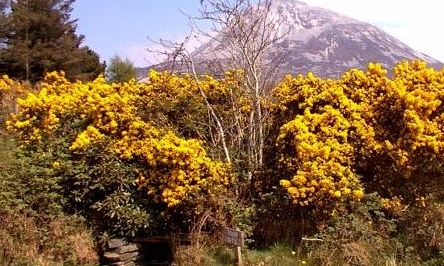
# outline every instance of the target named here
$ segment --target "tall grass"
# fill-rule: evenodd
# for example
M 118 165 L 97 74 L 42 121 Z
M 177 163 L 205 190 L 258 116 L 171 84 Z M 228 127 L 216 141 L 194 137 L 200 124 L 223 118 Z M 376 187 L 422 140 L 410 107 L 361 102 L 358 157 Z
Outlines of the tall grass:
M 75 216 L 57 217 L 50 221 L 40 221 L 39 217 L 28 215 L 23 212 L 2 211 L 0 214 L 0 265 L 98 265 L 98 258 L 91 232 L 87 229 L 82 220 Z
M 299 253 L 288 246 L 284 245 L 276 245 L 265 249 L 242 249 L 242 260 L 244 266 L 256 266 L 275 265 L 284 266 L 307 265 L 314 265 Z M 215 247 L 204 247 L 198 248 L 191 246 L 187 247 L 183 247 L 176 252 L 176 263 L 179 265 L 189 266 L 194 265 L 215 266 L 230 265 L 237 265 L 236 259 L 234 254 L 234 250 L 228 247 L 221 246 Z
M 0 265 L 97 265 L 98 258 L 92 234 L 81 218 L 76 216 L 49 215 L 40 215 L 31 209 L 23 199 L 22 194 L 26 185 L 17 176 L 17 172 L 22 171 L 15 155 L 17 147 L 12 139 L 0 128 Z

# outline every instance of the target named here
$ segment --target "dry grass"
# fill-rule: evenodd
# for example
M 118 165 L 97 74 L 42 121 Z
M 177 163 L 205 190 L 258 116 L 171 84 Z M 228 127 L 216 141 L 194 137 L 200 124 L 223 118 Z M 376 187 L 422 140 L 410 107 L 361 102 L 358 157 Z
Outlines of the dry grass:
M 198 248 L 190 246 L 186 247 L 182 247 L 177 250 L 175 264 L 185 266 L 198 265 L 219 266 L 226 265 L 236 265 L 236 261 L 233 249 L 224 246 L 214 247 L 204 247 Z M 297 253 L 287 246 L 281 245 L 275 245 L 270 248 L 257 250 L 246 249 L 242 249 L 243 266 L 261 266 L 276 265 L 283 266 L 314 265 L 307 260 L 300 257 Z
M 39 221 L 38 217 L 33 217 L 22 213 L 2 212 L 0 215 L 0 264 L 5 265 L 61 265 L 65 264 L 76 265 L 98 265 L 98 258 L 94 243 L 91 234 L 81 222 L 75 217 L 62 217 L 56 218 L 46 224 Z
M 73 251 L 76 256 L 79 263 L 83 265 L 90 264 L 95 264 L 98 262 L 98 258 L 94 243 L 89 232 L 83 231 L 78 233 L 74 234 L 69 237 L 69 241 L 73 247 Z
M 184 246 L 182 247 L 178 247 L 175 252 L 175 263 L 179 265 L 187 266 L 196 265 L 211 265 L 212 259 L 204 248 L 192 246 Z

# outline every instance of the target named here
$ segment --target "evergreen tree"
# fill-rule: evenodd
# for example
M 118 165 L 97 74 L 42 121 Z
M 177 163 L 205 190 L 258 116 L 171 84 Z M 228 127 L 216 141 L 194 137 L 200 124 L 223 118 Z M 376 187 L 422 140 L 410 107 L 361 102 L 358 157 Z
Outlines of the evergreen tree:
M 9 7 L 9 0 L 0 0 L 0 74 L 2 74 L 7 67 L 1 57 L 1 53 L 6 46 L 8 31 L 9 33 L 10 19 L 8 15 L 7 16 L 7 11 Z
M 9 7 L 9 1 L 7 0 L 0 0 L 0 48 L 3 48 L 5 44 L 9 26 L 9 18 L 7 14 L 7 11 Z
M 9 14 L 11 22 L 11 26 L 7 35 L 7 41 L 0 54 L 0 58 L 6 68 L 0 70 L 16 78 L 28 80 L 32 82 L 40 80 L 48 71 L 61 70 L 65 71 L 67 77 L 71 79 L 80 79 L 84 80 L 91 79 L 103 72 L 104 68 L 100 62 L 97 54 L 87 47 L 80 47 L 84 37 L 76 35 L 76 20 L 70 19 L 70 14 L 74 0 L 14 0 L 11 4 L 11 10 Z
M 108 81 L 113 82 L 124 82 L 128 81 L 133 78 L 137 78 L 136 70 L 135 69 L 134 65 L 128 58 L 122 59 L 122 58 L 118 56 L 113 56 L 115 57 L 111 58 L 110 63 L 106 70 L 106 76 Z
M 75 78 L 81 80 L 85 81 L 94 79 L 101 74 L 104 74 L 106 67 L 105 62 L 101 62 L 98 54 L 87 46 L 80 48 L 80 54 L 82 59 L 82 63 L 77 68 L 71 70 L 77 70 L 77 74 L 74 75 Z

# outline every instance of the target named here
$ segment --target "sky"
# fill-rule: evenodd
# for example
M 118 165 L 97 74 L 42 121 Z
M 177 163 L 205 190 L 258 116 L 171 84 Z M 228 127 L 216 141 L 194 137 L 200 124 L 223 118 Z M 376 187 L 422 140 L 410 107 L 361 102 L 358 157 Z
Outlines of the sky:
M 159 57 L 148 50 L 155 50 L 159 47 L 153 40 L 166 39 L 164 40 L 181 41 L 190 33 L 189 21 L 186 15 L 197 15 L 200 7 L 200 0 L 77 0 L 74 4 L 71 17 L 77 20 L 77 33 L 85 35 L 84 44 L 90 47 L 99 54 L 102 60 L 108 61 L 112 57 L 116 55 L 129 59 L 138 67 L 148 66 L 159 61 Z M 444 1 L 437 0 L 304 0 L 307 4 L 329 9 L 342 14 L 377 26 L 411 47 L 444 63 L 444 33 L 442 29 L 444 25 L 442 18 L 444 7 Z

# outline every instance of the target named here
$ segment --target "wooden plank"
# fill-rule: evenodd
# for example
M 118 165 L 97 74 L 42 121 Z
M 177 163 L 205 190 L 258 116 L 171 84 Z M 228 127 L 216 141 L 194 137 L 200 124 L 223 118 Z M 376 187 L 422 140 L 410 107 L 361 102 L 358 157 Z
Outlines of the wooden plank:
M 238 229 L 229 228 L 225 228 L 224 231 L 224 235 L 223 240 L 224 238 L 224 243 L 233 246 L 240 246 L 240 247 L 244 246 L 244 236 L 243 232 Z
M 242 265 L 243 263 L 242 259 L 241 248 L 244 244 L 244 235 L 242 231 L 237 228 L 225 228 L 224 231 L 224 240 L 225 244 L 233 246 L 234 251 L 237 264 L 238 265 Z
M 241 248 L 240 246 L 236 246 L 234 249 L 237 265 L 242 265 L 243 263 L 242 259 Z

